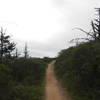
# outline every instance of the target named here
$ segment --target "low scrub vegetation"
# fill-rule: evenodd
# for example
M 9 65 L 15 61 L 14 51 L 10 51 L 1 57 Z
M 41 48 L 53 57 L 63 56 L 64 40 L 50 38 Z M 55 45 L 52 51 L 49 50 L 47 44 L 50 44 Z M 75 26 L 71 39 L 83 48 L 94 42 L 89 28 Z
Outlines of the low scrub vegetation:
M 58 77 L 58 79 L 61 79 L 63 87 L 68 90 L 70 94 L 73 98 L 73 100 L 99 100 L 100 98 L 100 8 L 96 8 L 98 15 L 94 21 L 91 21 L 92 30 L 88 32 L 84 31 L 83 29 L 79 28 L 78 29 L 85 33 L 88 37 L 84 38 L 80 38 L 84 40 L 85 38 L 85 42 L 79 44 L 73 47 L 71 47 L 67 49 L 63 50 L 60 52 L 55 64 L 55 70 L 56 74 Z M 76 40 L 79 40 L 79 38 L 76 38 Z
M 63 50 L 61 51 L 56 61 L 55 68 L 56 73 L 59 79 L 61 79 L 63 87 L 67 89 L 72 96 L 73 98 L 73 100 L 99 100 L 100 96 L 100 43 L 98 42 L 89 42 L 87 43 L 81 44 L 77 46 L 68 48 L 69 49 Z
M 31 59 L 33 58 L 29 59 L 20 58 L 18 59 L 9 61 L 5 61 L 7 62 L 3 64 L 0 64 L 0 100 L 41 100 L 41 99 L 43 95 L 43 93 L 42 93 L 44 89 L 44 77 L 46 64 L 43 60 L 39 59 Z

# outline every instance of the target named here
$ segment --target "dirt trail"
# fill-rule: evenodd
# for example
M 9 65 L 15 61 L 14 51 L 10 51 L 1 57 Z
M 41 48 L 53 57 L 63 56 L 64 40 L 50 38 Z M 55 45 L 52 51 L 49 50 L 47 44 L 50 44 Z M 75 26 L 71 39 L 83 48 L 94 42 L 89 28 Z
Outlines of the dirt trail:
M 49 64 L 47 69 L 46 72 L 46 100 L 70 100 L 68 99 L 67 99 L 64 97 L 62 89 L 59 87 L 59 84 L 55 77 L 53 68 L 54 64 L 54 60 L 53 62 Z

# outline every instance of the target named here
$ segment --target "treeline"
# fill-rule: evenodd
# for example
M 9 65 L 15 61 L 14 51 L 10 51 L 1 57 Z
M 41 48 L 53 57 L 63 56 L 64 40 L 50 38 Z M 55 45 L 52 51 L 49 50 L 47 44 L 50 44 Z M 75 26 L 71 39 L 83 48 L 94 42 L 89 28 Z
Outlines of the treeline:
M 99 13 L 99 16 L 96 20 L 95 18 L 95 23 L 93 20 L 92 23 L 92 30 L 91 32 L 87 32 L 79 28 L 79 30 L 83 31 L 84 32 L 88 35 L 89 35 L 89 38 L 84 39 L 89 41 L 86 42 L 86 41 L 77 45 L 61 51 L 59 54 L 59 55 L 56 60 L 55 67 L 55 71 L 57 76 L 60 81 L 61 79 L 62 86 L 67 90 L 65 91 L 69 91 L 69 93 L 72 97 L 73 100 L 99 100 L 100 98 L 100 8 L 98 9 L 97 9 Z
M 6 34 L 3 29 L 4 28 L 1 28 L 0 35 L 0 100 L 40 100 L 42 99 L 44 94 L 43 95 L 44 87 L 44 82 L 45 70 L 47 65 L 47 61 L 43 60 L 45 59 L 35 58 L 29 57 L 27 44 L 26 43 L 23 52 L 24 55 L 22 56 L 18 56 L 20 55 L 17 48 L 16 49 L 16 44 L 13 40 L 12 42 L 11 36 Z
M 18 49 L 16 45 L 18 44 L 14 42 L 16 41 L 12 41 L 11 36 L 5 32 L 5 31 L 1 26 L 0 35 L 0 63 L 3 63 L 3 60 L 5 63 L 5 60 L 11 59 L 15 59 L 20 57 L 23 58 L 29 58 L 30 57 L 27 44 L 26 42 L 23 50 L 23 57 L 21 54 Z

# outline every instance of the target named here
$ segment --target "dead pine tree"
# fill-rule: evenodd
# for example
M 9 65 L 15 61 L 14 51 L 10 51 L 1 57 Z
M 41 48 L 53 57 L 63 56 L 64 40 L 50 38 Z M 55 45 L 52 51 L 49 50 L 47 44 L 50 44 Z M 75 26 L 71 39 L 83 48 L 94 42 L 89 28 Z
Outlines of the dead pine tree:
M 95 19 L 91 21 L 91 27 L 92 29 L 88 32 L 81 28 L 74 28 L 80 30 L 81 31 L 87 35 L 87 38 L 79 38 L 73 39 L 69 42 L 75 42 L 80 40 L 93 41 L 99 41 L 100 43 L 100 8 L 95 8 L 96 10 L 96 14 L 97 12 L 96 16 L 97 15 Z
M 92 31 L 92 33 L 94 40 L 100 41 L 100 8 L 95 8 L 97 13 L 97 18 L 93 20 L 95 21 L 91 21 Z
M 17 59 L 18 57 L 19 59 L 20 53 L 18 51 L 18 49 L 16 48 L 14 57 Z
M 25 42 L 24 53 L 24 58 L 27 59 L 29 57 L 28 52 L 27 42 L 26 44 Z

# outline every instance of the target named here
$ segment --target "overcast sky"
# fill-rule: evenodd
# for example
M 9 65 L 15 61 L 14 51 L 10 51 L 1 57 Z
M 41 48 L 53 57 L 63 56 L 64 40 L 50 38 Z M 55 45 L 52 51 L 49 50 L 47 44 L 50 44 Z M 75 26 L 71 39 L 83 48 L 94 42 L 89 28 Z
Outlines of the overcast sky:
M 49 56 L 53 57 L 56 56 L 59 51 L 63 49 L 67 48 L 72 44 L 69 44 L 69 41 L 74 38 L 77 37 L 83 37 L 83 33 L 75 30 L 73 30 L 73 28 L 78 27 L 80 27 L 86 30 L 89 30 L 90 28 L 90 23 L 93 18 L 95 14 L 95 9 L 93 8 L 100 7 L 100 0 L 0 0 L 0 27 L 3 27 L 6 31 L 8 33 L 13 36 L 14 41 L 17 42 L 17 48 L 18 46 L 20 52 L 23 51 L 24 45 L 27 41 L 29 52 L 33 57 L 40 57 Z

